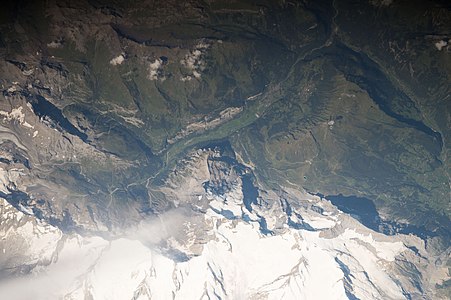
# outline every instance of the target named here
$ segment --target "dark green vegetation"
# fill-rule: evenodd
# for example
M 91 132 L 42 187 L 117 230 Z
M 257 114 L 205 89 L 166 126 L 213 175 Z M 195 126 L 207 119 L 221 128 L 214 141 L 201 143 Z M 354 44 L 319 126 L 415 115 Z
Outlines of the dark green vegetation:
M 167 207 L 162 194 L 154 191 L 179 160 L 191 150 L 216 140 L 229 140 L 238 157 L 251 166 L 260 184 L 265 187 L 296 186 L 315 193 L 364 197 L 373 200 L 382 217 L 423 227 L 448 237 L 451 229 L 450 179 L 451 119 L 450 76 L 451 66 L 449 45 L 439 50 L 434 44 L 451 39 L 451 14 L 447 2 L 359 1 L 258 1 L 172 2 L 100 1 L 57 1 L 57 5 L 41 2 L 12 4 L 0 14 L 1 32 L 0 40 L 1 56 L 6 62 L 24 70 L 37 64 L 42 72 L 22 80 L 35 86 L 24 96 L 39 109 L 39 97 L 51 98 L 56 109 L 60 109 L 59 129 L 81 138 L 97 149 L 129 164 L 119 169 L 113 162 L 101 163 L 91 159 L 82 160 L 76 165 L 51 165 L 47 177 L 75 193 L 86 192 L 103 207 L 114 203 L 120 207 L 129 201 L 142 203 L 141 211 L 153 211 Z M 191 69 L 181 62 L 199 51 L 197 68 Z M 220 120 L 221 111 L 230 107 L 239 108 L 240 112 Z M 186 131 L 189 124 L 210 122 L 212 126 Z M 161 64 L 152 80 L 149 68 L 157 59 Z M 114 66 L 109 61 L 121 54 L 126 60 Z M 11 75 L 1 74 L 5 86 L 16 79 Z M 181 81 L 188 75 L 192 80 Z

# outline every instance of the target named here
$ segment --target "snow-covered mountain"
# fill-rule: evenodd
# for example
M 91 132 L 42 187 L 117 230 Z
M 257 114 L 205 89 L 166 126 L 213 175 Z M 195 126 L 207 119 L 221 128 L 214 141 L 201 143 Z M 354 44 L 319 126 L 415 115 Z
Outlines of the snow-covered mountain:
M 451 299 L 451 88 L 451 1 L 335 0 L 325 1 L 303 0 L 188 0 L 24 0 L 3 2 L 0 14 L 0 300 L 107 299 L 326 299 Z
M 185 165 L 185 172 L 168 179 L 175 194 L 179 195 L 178 207 L 160 215 L 158 219 L 144 220 L 136 227 L 125 229 L 112 238 L 84 234 L 64 233 L 58 228 L 19 211 L 2 199 L 0 209 L 2 220 L 0 227 L 0 262 L 8 278 L 0 281 L 0 299 L 22 300 L 31 299 L 237 299 L 420 299 L 422 295 L 434 300 L 434 286 L 447 276 L 447 269 L 429 261 L 440 261 L 440 255 L 430 253 L 422 240 L 416 236 L 399 235 L 387 236 L 368 229 L 349 215 L 340 211 L 327 200 L 287 187 L 278 191 L 259 191 L 258 203 L 245 204 L 243 192 L 243 177 L 229 164 L 221 160 L 212 151 L 198 151 Z M 189 207 L 185 205 L 188 197 L 192 203 Z

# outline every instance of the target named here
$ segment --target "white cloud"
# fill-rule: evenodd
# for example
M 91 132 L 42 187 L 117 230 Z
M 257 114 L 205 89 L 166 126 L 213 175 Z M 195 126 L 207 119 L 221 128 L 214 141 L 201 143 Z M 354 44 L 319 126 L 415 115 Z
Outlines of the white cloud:
M 110 60 L 110 64 L 116 66 L 114 65 L 118 65 L 122 64 L 122 63 L 125 59 L 124 55 L 122 54 Z
M 192 80 L 192 77 L 188 75 L 189 76 L 183 76 L 179 79 L 183 82 Z
M 193 76 L 198 79 L 201 77 L 201 73 L 197 72 L 199 71 L 194 70 L 193 72 Z
M 61 48 L 63 46 L 61 42 L 57 41 L 53 41 L 47 44 L 48 49 L 49 48 L 53 48 L 53 49 L 57 48 Z
M 206 63 L 202 58 L 205 52 L 210 46 L 208 43 L 200 42 L 195 46 L 194 50 L 191 51 L 185 56 L 186 57 L 179 62 L 188 69 L 189 74 L 185 76 L 181 77 L 181 81 L 190 81 L 193 77 L 198 79 L 201 78 L 201 73 L 205 68 Z
M 386 6 L 386 7 L 390 6 L 393 2 L 393 0 L 370 0 L 370 3 L 375 6 Z
M 159 58 L 149 65 L 148 70 L 149 71 L 148 75 L 148 79 L 153 80 L 151 81 L 159 79 L 161 80 L 165 80 L 165 77 L 160 75 L 162 75 L 162 69 L 163 61 Z

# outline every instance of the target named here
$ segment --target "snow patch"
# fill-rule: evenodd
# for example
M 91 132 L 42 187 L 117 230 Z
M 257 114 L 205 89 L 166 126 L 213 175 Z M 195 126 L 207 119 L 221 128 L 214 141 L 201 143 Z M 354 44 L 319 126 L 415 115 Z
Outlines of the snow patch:
M 16 182 L 18 181 L 20 177 L 24 175 L 23 171 L 15 168 L 8 170 L 3 169 L 5 168 L 0 167 L 0 192 L 7 194 L 10 194 L 10 190 L 14 190 Z
M 444 40 L 441 40 L 439 41 L 434 44 L 438 51 L 440 51 L 449 44 L 448 43 L 448 42 Z
M 25 121 L 25 114 L 22 112 L 23 108 L 21 105 L 20 107 L 12 109 L 11 112 L 1 111 L 0 112 L 0 116 L 4 116 L 3 121 L 11 122 L 12 121 L 16 121 L 23 126 L 29 128 L 33 128 L 35 127 L 29 124 L 29 123 Z

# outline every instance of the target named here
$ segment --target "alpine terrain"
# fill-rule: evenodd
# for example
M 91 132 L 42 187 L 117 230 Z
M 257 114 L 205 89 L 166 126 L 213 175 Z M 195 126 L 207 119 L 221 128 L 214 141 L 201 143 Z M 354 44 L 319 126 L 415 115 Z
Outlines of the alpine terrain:
M 0 26 L 0 299 L 16 300 L 41 299 L 131 300 L 165 299 L 451 299 L 451 3 L 439 0 L 191 0 L 185 1 L 165 0 L 23 0 L 2 2 Z

